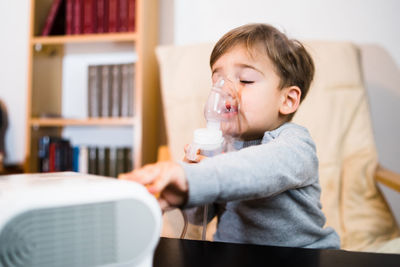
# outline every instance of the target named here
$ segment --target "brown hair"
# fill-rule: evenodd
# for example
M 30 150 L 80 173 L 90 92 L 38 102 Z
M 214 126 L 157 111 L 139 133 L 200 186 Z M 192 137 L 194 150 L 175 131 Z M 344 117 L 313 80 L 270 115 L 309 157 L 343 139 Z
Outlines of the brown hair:
M 299 41 L 290 39 L 286 35 L 270 25 L 264 24 L 247 24 L 232 30 L 225 34 L 215 45 L 210 58 L 210 66 L 212 67 L 217 60 L 230 49 L 238 45 L 245 45 L 249 52 L 255 51 L 257 45 L 261 44 L 270 59 L 274 63 L 276 74 L 281 78 L 280 89 L 290 86 L 298 86 L 301 91 L 301 95 L 300 102 L 304 99 L 308 91 L 314 75 L 314 67 L 313 60 L 304 47 Z

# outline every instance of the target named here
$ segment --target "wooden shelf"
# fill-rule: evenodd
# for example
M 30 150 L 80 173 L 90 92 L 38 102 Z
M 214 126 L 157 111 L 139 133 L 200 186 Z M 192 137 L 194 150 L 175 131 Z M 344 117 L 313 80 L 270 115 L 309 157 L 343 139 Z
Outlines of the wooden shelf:
M 129 117 L 124 117 L 120 118 L 97 118 L 77 119 L 55 118 L 32 118 L 30 121 L 30 125 L 33 127 L 52 127 L 75 126 L 131 126 L 135 124 L 135 118 Z
M 57 36 L 33 37 L 31 40 L 31 45 L 53 45 L 71 43 L 80 43 L 103 42 L 135 42 L 137 38 L 137 33 L 106 33 L 104 34 L 91 34 L 73 35 Z

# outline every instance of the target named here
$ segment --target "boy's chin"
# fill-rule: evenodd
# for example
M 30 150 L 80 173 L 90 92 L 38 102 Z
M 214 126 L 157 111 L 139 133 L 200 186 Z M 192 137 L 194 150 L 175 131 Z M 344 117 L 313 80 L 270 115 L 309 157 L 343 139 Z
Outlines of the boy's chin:
M 225 135 L 235 137 L 239 137 L 241 135 L 240 128 L 239 126 L 232 123 L 222 123 L 221 126 L 221 130 L 224 136 Z

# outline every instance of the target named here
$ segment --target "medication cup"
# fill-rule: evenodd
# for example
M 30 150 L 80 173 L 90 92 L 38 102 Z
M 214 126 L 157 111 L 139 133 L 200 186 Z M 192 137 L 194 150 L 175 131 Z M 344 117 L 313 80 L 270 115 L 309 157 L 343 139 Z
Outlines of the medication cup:
M 186 155 L 187 160 L 196 161 L 198 152 L 202 155 L 207 157 L 211 157 L 221 153 L 224 151 L 224 139 L 222 135 L 222 131 L 214 128 L 199 128 L 194 131 L 193 143 L 189 145 Z

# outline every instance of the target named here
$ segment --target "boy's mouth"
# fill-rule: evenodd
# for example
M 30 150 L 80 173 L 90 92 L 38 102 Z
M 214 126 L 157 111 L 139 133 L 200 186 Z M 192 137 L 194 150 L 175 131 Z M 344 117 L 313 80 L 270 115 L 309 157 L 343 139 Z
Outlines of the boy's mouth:
M 238 107 L 235 105 L 229 104 L 231 103 L 227 103 L 226 102 L 225 107 L 228 113 L 229 112 L 236 112 L 238 111 Z
M 234 105 L 233 105 L 230 103 L 226 103 L 225 105 L 225 109 L 224 114 L 228 116 L 231 115 L 236 115 L 238 112 L 238 106 Z

